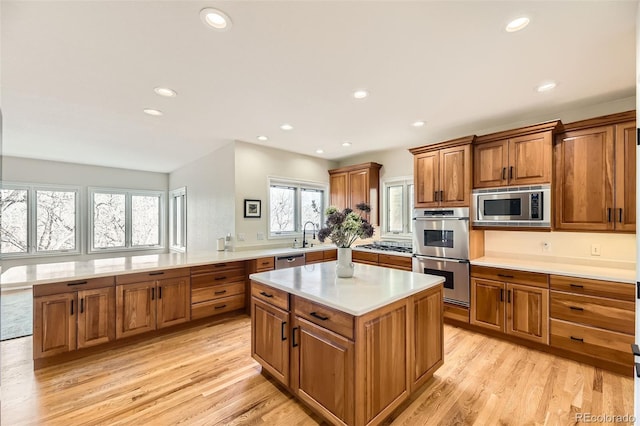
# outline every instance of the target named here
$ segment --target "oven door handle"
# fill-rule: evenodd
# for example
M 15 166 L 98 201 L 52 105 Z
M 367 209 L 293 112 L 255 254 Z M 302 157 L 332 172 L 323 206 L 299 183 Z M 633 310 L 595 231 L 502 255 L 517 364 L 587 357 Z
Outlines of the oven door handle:
M 453 217 L 445 216 L 439 217 L 441 216 L 437 216 L 433 217 L 414 217 L 413 220 L 418 221 L 433 221 L 438 222 L 443 220 L 460 221 L 469 221 L 469 217 Z
M 436 257 L 421 255 L 415 255 L 412 257 L 414 257 L 419 260 L 421 259 L 425 259 L 443 262 L 468 263 L 466 264 L 470 263 L 469 260 L 459 259 L 448 258 Z

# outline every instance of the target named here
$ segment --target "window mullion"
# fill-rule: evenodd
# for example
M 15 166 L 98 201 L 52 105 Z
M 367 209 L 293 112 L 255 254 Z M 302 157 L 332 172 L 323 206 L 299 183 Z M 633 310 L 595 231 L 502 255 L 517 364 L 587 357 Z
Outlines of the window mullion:
M 125 248 L 132 248 L 132 194 L 129 192 L 127 192 L 125 198 Z

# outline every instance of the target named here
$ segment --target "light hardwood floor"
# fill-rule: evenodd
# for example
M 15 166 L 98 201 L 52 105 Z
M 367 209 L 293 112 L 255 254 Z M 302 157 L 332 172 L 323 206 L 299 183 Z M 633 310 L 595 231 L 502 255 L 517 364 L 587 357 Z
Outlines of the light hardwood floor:
M 260 374 L 260 367 L 250 358 L 250 318 L 242 316 L 219 323 L 192 328 L 75 361 L 33 372 L 31 358 L 31 337 L 1 342 L 2 380 L 2 409 L 0 421 L 4 425 L 42 424 L 51 425 L 101 424 L 118 425 L 156 425 L 171 424 L 204 425 L 231 424 L 312 425 L 322 423 L 320 419 L 270 380 Z M 423 389 L 388 420 L 387 424 L 400 425 L 475 424 L 480 425 L 575 424 L 576 413 L 619 415 L 633 414 L 633 379 L 625 377 L 458 328 L 445 325 L 445 363 Z

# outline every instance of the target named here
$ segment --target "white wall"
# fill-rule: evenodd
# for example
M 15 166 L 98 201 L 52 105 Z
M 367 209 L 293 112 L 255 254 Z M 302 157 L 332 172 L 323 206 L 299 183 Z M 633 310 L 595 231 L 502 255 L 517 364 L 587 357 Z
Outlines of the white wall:
M 380 171 L 380 177 L 381 181 L 385 179 L 403 176 L 413 176 L 413 155 L 405 148 L 394 148 L 394 149 L 372 152 L 349 157 L 340 160 L 338 167 L 342 167 L 360 163 L 373 162 L 379 163 L 383 166 Z
M 235 152 L 235 142 L 229 144 L 203 157 L 172 172 L 169 179 L 169 186 L 170 190 L 186 187 L 187 199 L 187 251 L 207 251 L 216 250 L 216 239 L 225 236 L 229 233 L 233 235 L 235 227 Z
M 337 167 L 336 162 L 244 142 L 236 141 L 235 146 L 235 213 L 236 235 L 245 234 L 245 241 L 240 241 L 236 239 L 234 243 L 236 248 L 255 246 L 290 245 L 293 240 L 268 240 L 267 214 L 268 202 L 268 177 L 277 177 L 325 183 L 328 185 L 329 179 L 328 170 Z M 262 201 L 261 218 L 244 218 L 244 199 L 257 199 Z M 265 240 L 257 240 L 257 233 L 264 233 Z
M 2 180 L 6 182 L 14 182 L 59 185 L 70 185 L 80 187 L 80 229 L 85 238 L 81 238 L 80 245 L 82 255 L 75 255 L 34 257 L 14 259 L 3 259 L 2 266 L 3 270 L 12 266 L 39 263 L 86 260 L 96 258 L 118 256 L 114 253 L 94 254 L 86 254 L 88 229 L 88 193 L 87 188 L 92 186 L 127 189 L 137 189 L 167 191 L 169 180 L 168 174 L 70 163 L 2 156 Z M 163 252 L 167 249 L 126 252 L 127 255 Z

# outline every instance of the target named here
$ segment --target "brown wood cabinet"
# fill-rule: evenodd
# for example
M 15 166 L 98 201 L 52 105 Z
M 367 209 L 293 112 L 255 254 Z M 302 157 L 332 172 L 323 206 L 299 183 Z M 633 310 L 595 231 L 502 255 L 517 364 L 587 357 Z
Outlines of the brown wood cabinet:
M 636 142 L 635 111 L 625 113 L 615 114 L 565 125 L 564 132 L 556 137 L 554 152 L 555 174 L 556 178 L 554 195 L 555 229 L 562 230 L 635 232 L 636 168 L 635 164 Z
M 552 172 L 552 148 L 553 132 L 560 121 L 552 121 L 522 128 L 476 137 L 474 149 L 474 167 L 473 188 L 479 188 L 539 184 L 551 182 Z
M 189 267 L 171 270 L 121 275 L 116 277 L 116 339 L 123 338 L 190 321 L 191 315 Z
M 412 270 L 412 258 L 409 256 L 404 256 L 385 254 L 381 254 L 374 252 L 359 250 L 352 250 L 352 261 L 356 263 L 361 263 L 366 264 L 410 271 Z
M 246 282 L 247 274 L 244 261 L 238 261 L 191 267 L 191 319 L 197 319 L 245 308 Z
M 414 207 L 452 207 L 469 206 L 471 191 L 471 144 L 476 136 L 470 136 L 437 144 L 414 148 L 409 150 L 414 156 Z
M 336 260 L 337 258 L 337 249 L 331 249 L 327 250 L 317 251 L 305 252 L 305 264 L 311 264 L 318 263 L 327 261 Z
M 290 369 L 289 355 L 290 315 L 288 312 L 266 303 L 254 297 L 251 304 L 252 332 L 251 349 L 253 357 L 275 378 L 287 387 L 289 385 Z
M 334 169 L 328 171 L 330 176 L 330 204 L 340 209 L 348 207 L 356 211 L 356 204 L 364 202 L 371 206 L 371 212 L 365 216 L 373 224 L 377 225 L 379 222 L 379 171 L 382 165 L 371 162 Z
M 548 323 L 549 319 L 549 299 L 548 280 L 547 275 L 476 266 L 472 266 L 471 273 L 471 294 L 470 323 L 482 327 L 505 333 L 510 335 L 548 345 L 549 339 Z M 533 277 L 532 281 L 527 281 L 527 277 Z
M 106 277 L 94 279 L 71 281 L 34 286 L 33 321 L 34 319 L 33 356 L 34 360 L 45 358 L 108 342 L 115 338 L 115 316 L 114 277 Z

